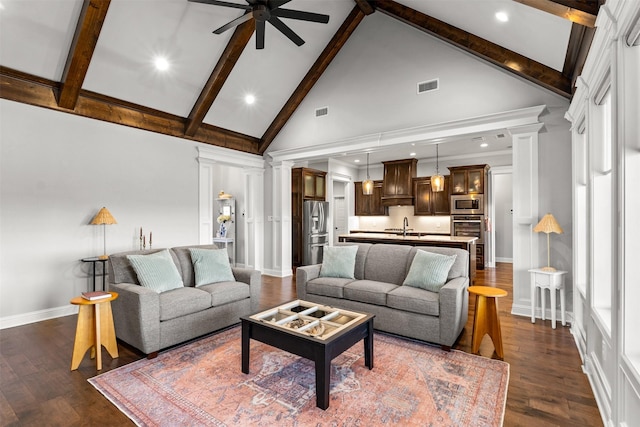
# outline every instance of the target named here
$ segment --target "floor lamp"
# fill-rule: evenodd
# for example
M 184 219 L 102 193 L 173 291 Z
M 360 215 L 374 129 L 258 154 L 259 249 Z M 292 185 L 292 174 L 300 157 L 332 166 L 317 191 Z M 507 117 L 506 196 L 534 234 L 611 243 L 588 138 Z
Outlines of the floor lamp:
M 556 269 L 550 266 L 550 244 L 549 233 L 555 233 L 562 234 L 563 230 L 557 222 L 551 213 L 547 213 L 533 229 L 534 232 L 543 232 L 547 234 L 547 266 L 540 270 L 552 272 L 556 271 Z
M 99 256 L 100 259 L 107 259 L 108 257 L 106 250 L 106 225 L 117 224 L 115 219 L 106 207 L 103 207 L 96 215 L 93 219 L 90 224 L 93 225 L 103 225 L 103 255 Z

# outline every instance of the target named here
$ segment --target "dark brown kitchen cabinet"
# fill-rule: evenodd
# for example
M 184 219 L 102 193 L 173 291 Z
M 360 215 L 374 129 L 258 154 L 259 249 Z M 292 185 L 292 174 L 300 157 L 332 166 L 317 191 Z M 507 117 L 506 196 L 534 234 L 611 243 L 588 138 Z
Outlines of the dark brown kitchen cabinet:
M 326 193 L 326 172 L 307 168 L 294 168 L 291 173 L 292 180 L 291 185 L 292 197 L 291 195 L 292 223 L 292 265 L 297 266 L 301 265 L 303 260 L 303 232 L 302 228 L 303 220 L 303 205 L 305 200 L 315 200 L 324 201 Z
M 475 194 L 485 194 L 485 180 L 489 167 L 488 165 L 473 165 L 471 166 L 449 167 L 451 179 L 451 189 L 450 194 L 456 195 Z
M 324 201 L 326 193 L 326 172 L 305 168 L 297 168 L 292 170 L 292 180 L 293 178 L 294 171 L 298 171 L 302 175 L 303 189 L 303 197 L 307 200 L 315 200 Z
M 431 187 L 431 182 L 430 177 L 417 178 L 413 180 L 414 190 L 414 215 L 450 215 L 449 195 L 450 181 L 450 176 L 445 176 L 445 187 L 443 191 L 439 192 L 434 192 Z
M 355 182 L 355 216 L 381 216 L 388 215 L 388 208 L 382 204 L 383 181 L 374 181 L 373 194 L 364 196 L 362 188 L 362 182 Z
M 385 206 L 406 205 L 413 205 L 413 180 L 417 175 L 417 159 L 406 159 L 402 160 L 383 162 L 384 166 L 383 189 L 382 202 Z

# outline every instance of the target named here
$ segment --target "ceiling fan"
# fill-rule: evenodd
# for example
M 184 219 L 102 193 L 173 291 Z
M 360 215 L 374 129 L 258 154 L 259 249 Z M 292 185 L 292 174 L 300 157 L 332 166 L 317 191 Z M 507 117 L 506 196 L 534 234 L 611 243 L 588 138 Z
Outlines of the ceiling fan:
M 245 0 L 249 5 L 238 4 L 225 1 L 213 0 L 190 0 L 188 1 L 246 10 L 245 14 L 215 30 L 213 33 L 220 34 L 251 19 L 255 19 L 256 31 L 256 49 L 264 49 L 265 25 L 267 21 L 298 46 L 300 46 L 306 42 L 300 37 L 288 26 L 279 18 L 286 18 L 327 24 L 329 20 L 329 16 L 323 14 L 280 8 L 285 4 L 292 0 Z

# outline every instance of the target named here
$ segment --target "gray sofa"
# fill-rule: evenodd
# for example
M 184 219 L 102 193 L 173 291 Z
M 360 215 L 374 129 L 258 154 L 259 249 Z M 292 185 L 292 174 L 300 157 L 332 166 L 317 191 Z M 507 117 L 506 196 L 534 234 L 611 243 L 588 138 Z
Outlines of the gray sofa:
M 319 277 L 321 264 L 298 267 L 296 273 L 297 297 L 301 299 L 337 307 L 375 314 L 374 328 L 380 330 L 441 345 L 445 349 L 450 350 L 465 326 L 468 314 L 468 289 L 469 284 L 468 259 L 469 255 L 467 251 L 460 249 L 440 247 L 415 247 L 403 245 L 356 243 L 341 243 L 337 245 L 359 246 L 356 256 L 355 279 Z M 436 293 L 418 288 L 402 285 L 418 249 L 446 255 L 457 254 L 456 259 L 450 270 L 446 284 Z
M 258 270 L 231 267 L 236 282 L 221 282 L 196 288 L 193 268 L 189 248 L 217 249 L 216 245 L 195 245 L 171 248 L 169 251 L 184 283 L 184 287 L 160 293 L 140 285 L 136 274 L 126 256 L 133 254 L 151 254 L 165 249 L 123 252 L 110 255 L 108 264 L 109 290 L 119 292 L 119 297 L 111 303 L 113 314 L 116 336 L 120 339 L 152 357 L 160 350 L 229 326 L 239 322 L 239 317 L 258 311 L 258 307 L 261 289 L 261 274 Z

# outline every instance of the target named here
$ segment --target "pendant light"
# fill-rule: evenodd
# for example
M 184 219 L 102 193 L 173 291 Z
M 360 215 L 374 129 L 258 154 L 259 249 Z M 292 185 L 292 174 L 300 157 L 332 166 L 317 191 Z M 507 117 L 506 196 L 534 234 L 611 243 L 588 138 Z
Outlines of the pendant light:
M 363 182 L 362 186 L 364 195 L 372 195 L 373 193 L 373 181 L 370 179 L 369 174 L 369 153 L 367 153 L 367 179 Z
M 438 144 L 436 144 L 436 174 L 431 177 L 431 190 L 434 192 L 440 192 L 444 190 L 444 176 L 439 174 L 439 163 L 438 148 Z

